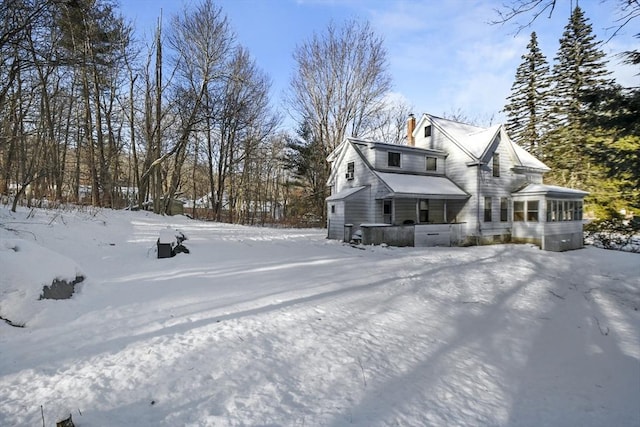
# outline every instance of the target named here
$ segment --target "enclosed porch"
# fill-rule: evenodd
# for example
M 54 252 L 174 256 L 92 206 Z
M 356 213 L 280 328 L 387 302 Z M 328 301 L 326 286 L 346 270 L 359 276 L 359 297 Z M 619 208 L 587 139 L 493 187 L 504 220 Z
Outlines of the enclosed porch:
M 563 251 L 583 248 L 583 199 L 588 193 L 583 191 L 561 187 L 538 184 L 531 184 L 513 194 L 513 213 L 512 236 L 513 241 L 534 243 L 544 250 L 555 251 Z

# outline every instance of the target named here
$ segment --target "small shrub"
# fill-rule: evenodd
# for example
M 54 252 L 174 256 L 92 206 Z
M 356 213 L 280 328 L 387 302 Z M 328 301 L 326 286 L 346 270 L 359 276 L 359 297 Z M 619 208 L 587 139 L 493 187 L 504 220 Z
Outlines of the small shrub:
M 631 252 L 640 253 L 640 218 L 627 219 L 620 217 L 614 217 L 607 219 L 593 221 L 585 226 L 586 241 L 600 248 L 619 250 Z

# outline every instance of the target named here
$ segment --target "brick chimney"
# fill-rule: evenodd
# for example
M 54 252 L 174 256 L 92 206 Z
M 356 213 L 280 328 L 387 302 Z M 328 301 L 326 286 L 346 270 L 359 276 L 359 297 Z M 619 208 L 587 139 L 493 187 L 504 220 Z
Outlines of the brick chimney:
M 416 119 L 413 113 L 411 113 L 408 118 L 407 125 L 407 145 L 411 146 L 415 146 L 415 139 L 413 135 L 416 125 Z

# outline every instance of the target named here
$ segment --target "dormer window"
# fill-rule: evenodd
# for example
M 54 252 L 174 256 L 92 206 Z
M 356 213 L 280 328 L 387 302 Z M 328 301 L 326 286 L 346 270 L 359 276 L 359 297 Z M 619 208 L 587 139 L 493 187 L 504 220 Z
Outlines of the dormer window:
M 349 162 L 347 165 L 346 179 L 349 180 L 353 180 L 354 178 L 354 162 Z
M 401 157 L 401 153 L 399 152 L 388 152 L 388 166 L 391 167 L 399 167 L 401 166 L 400 161 Z
M 431 125 L 428 125 L 424 127 L 424 136 L 426 137 L 430 137 L 432 132 Z
M 426 156 L 426 171 L 436 171 L 437 169 L 437 158 L 435 157 Z
M 494 153 L 493 158 L 493 163 L 492 167 L 493 177 L 500 177 L 500 160 L 499 153 Z

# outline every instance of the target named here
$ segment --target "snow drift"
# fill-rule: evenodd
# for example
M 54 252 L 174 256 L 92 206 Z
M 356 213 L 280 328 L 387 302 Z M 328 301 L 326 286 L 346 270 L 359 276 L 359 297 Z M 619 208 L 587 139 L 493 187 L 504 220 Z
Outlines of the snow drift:
M 546 252 L 528 245 L 500 245 L 464 248 L 434 248 L 354 247 L 325 239 L 326 231 L 255 228 L 163 217 L 141 212 L 93 211 L 10 213 L 0 209 L 0 239 L 29 239 L 76 262 L 91 280 L 69 301 L 49 301 L 56 309 L 42 311 L 22 329 L 0 324 L 0 425 L 41 426 L 41 406 L 48 425 L 72 412 L 75 424 L 85 426 L 235 426 L 258 425 L 301 426 L 439 426 L 640 425 L 640 259 L 638 255 L 591 248 L 563 253 Z M 190 255 L 157 260 L 154 249 L 160 231 L 168 226 L 181 229 L 189 236 Z M 22 267 L 37 270 L 41 264 L 32 261 Z M 8 267 L 4 253 L 0 272 Z

